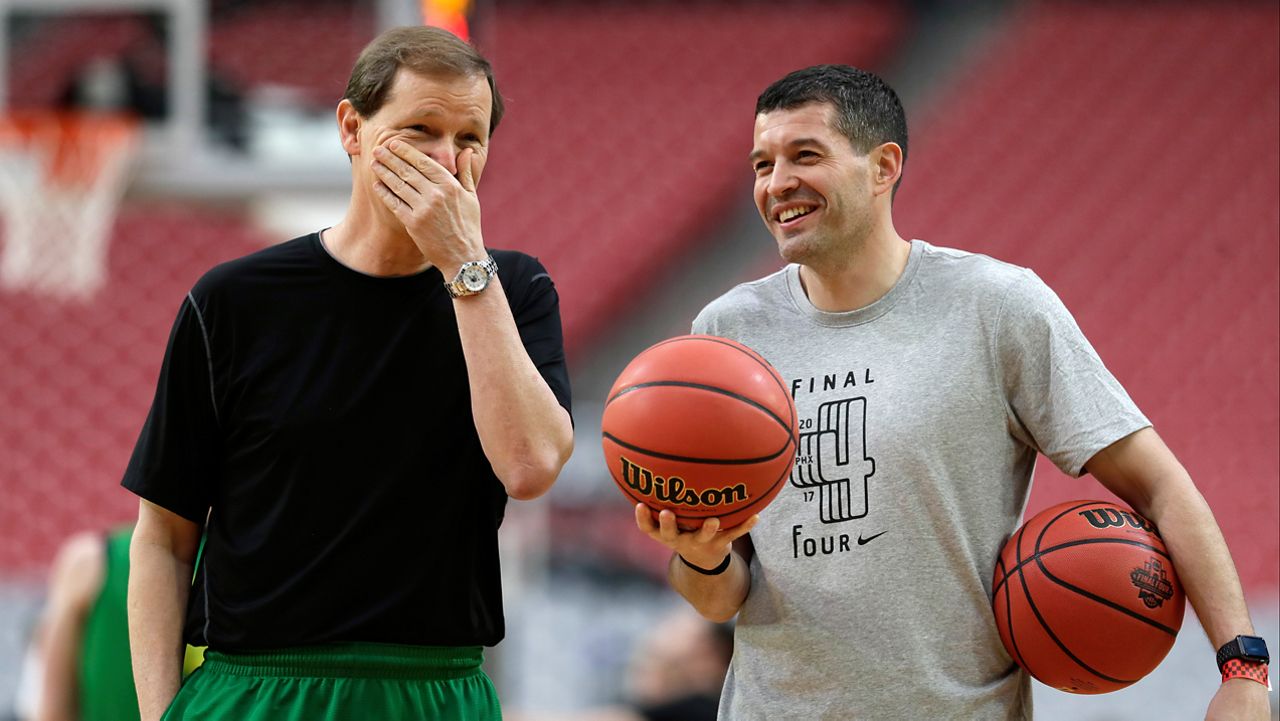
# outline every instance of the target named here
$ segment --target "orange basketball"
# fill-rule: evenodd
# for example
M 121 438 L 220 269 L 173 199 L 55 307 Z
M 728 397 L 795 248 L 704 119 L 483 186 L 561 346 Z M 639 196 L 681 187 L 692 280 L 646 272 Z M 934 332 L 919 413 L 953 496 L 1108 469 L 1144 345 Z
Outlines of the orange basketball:
M 1154 669 L 1171 649 L 1182 622 L 1185 607 L 1184 596 L 1165 545 L 1153 524 L 1126 507 L 1103 501 L 1074 501 L 1050 507 L 1026 522 L 1005 545 L 996 566 L 993 585 L 993 608 L 1001 639 L 1012 658 L 1036 679 L 1060 690 L 1083 694 L 1107 693 L 1133 684 Z
M 614 481 L 633 503 L 643 502 L 656 512 L 671 508 L 683 530 L 697 529 L 706 518 L 720 517 L 723 529 L 738 525 L 765 507 L 779 492 L 788 478 L 796 453 L 796 409 L 782 377 L 762 356 L 740 343 L 715 336 L 689 335 L 663 341 L 643 351 L 623 370 L 608 395 L 602 419 L 604 457 Z

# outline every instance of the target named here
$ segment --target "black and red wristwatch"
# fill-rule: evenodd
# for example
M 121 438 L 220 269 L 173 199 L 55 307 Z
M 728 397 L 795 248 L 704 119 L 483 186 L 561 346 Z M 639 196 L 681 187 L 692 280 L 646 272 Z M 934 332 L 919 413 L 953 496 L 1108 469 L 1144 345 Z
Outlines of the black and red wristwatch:
M 1249 678 L 1270 687 L 1268 673 L 1269 653 L 1264 639 L 1255 636 L 1239 635 L 1217 650 L 1216 660 L 1224 682 L 1232 678 Z

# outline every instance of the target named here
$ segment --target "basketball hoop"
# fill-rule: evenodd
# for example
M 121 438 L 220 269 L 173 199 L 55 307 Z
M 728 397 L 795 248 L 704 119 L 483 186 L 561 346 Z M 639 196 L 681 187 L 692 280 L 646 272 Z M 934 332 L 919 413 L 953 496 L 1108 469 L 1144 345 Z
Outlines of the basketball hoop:
M 105 284 L 107 275 L 107 248 L 117 209 L 126 188 L 130 167 L 137 150 L 138 124 L 133 118 L 120 115 L 31 111 L 0 115 L 0 226 L 3 230 L 0 252 L 0 289 L 30 291 L 60 298 L 89 298 Z

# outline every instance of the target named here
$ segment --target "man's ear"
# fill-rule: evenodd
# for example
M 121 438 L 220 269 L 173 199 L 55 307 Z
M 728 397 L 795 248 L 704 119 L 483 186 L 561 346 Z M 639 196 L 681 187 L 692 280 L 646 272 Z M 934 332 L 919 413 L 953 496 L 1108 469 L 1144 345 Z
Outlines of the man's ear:
M 904 160 L 902 148 L 897 143 L 887 142 L 873 149 L 870 157 L 872 164 L 874 193 L 878 195 L 891 192 L 902 175 Z
M 345 152 L 350 156 L 356 156 L 361 154 L 359 132 L 364 120 L 349 99 L 343 99 L 337 107 L 336 114 L 341 144 Z

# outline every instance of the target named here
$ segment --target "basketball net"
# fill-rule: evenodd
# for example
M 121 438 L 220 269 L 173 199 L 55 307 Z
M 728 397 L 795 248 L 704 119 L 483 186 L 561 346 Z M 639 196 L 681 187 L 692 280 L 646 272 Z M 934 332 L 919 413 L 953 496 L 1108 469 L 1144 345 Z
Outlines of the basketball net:
M 118 115 L 33 111 L 0 115 L 0 235 L 0 290 L 29 291 L 59 298 L 88 299 L 107 281 L 107 249 L 116 213 L 138 145 L 138 123 L 134 118 Z

